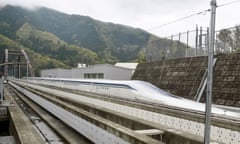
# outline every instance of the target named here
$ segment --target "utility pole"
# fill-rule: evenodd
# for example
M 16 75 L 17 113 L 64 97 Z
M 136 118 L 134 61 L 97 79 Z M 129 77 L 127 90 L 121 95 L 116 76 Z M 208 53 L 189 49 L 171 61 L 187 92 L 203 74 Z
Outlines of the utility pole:
M 215 26 L 216 8 L 216 0 L 212 0 L 210 4 L 211 4 L 211 12 L 210 29 L 209 39 L 208 54 L 208 68 L 207 85 L 207 92 L 206 105 L 205 112 L 206 110 L 205 117 L 205 121 L 204 140 L 204 144 L 208 144 L 210 143 L 211 125 L 211 111 L 212 95 L 212 91 L 213 73 L 213 64 L 214 46 L 215 30 Z

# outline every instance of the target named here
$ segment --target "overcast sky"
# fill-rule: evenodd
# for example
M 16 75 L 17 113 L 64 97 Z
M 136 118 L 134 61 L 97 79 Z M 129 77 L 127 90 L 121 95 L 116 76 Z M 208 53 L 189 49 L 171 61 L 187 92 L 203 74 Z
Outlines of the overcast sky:
M 111 22 L 131 26 L 136 28 L 140 28 L 155 34 L 162 37 L 168 36 L 189 30 L 195 29 L 196 25 L 207 27 L 209 26 L 210 14 L 209 12 L 205 14 L 198 15 L 182 21 L 175 23 L 171 24 L 167 26 L 156 29 L 149 31 L 154 27 L 161 25 L 180 18 L 186 16 L 203 11 L 210 8 L 210 0 L 0 0 L 0 6 L 8 4 L 23 6 L 33 9 L 32 8 L 40 6 L 44 6 L 50 8 L 56 9 L 56 10 L 70 14 L 77 14 L 89 16 L 96 19 L 106 22 Z M 217 13 L 216 29 L 225 28 L 235 26 L 240 23 L 240 19 L 239 15 L 240 11 L 240 2 L 234 4 L 218 8 Z M 219 5 L 230 2 L 237 0 L 217 0 L 217 4 Z

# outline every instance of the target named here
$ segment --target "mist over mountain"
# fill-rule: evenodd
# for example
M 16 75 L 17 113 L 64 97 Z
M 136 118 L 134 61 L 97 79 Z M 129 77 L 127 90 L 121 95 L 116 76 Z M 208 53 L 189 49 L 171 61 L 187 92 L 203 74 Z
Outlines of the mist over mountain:
M 103 56 L 109 53 L 113 55 L 117 59 L 125 61 L 132 60 L 136 58 L 136 53 L 147 44 L 147 42 L 151 34 L 148 33 L 140 29 L 137 29 L 126 26 L 116 24 L 108 23 L 104 23 L 86 16 L 74 15 L 70 15 L 66 14 L 50 9 L 42 7 L 35 10 L 30 10 L 24 9 L 20 7 L 6 6 L 0 10 L 0 33 L 12 39 L 16 39 L 16 32 L 20 27 L 26 23 L 28 23 L 32 26 L 42 31 L 47 31 L 55 35 L 67 43 L 87 48 L 96 52 Z
M 36 53 L 47 56 L 71 67 L 75 67 L 79 63 L 93 64 L 100 63 L 114 63 L 120 61 L 124 62 L 135 61 L 141 52 L 141 55 L 147 46 L 148 47 L 150 39 L 160 39 L 155 36 L 143 30 L 122 25 L 102 22 L 87 16 L 65 14 L 49 8 L 41 7 L 34 10 L 25 9 L 25 8 L 8 5 L 0 9 L 0 34 L 15 42 L 15 43 L 25 47 Z M 160 40 L 165 41 L 165 38 Z M 6 44 L 5 47 L 0 48 L 7 48 Z

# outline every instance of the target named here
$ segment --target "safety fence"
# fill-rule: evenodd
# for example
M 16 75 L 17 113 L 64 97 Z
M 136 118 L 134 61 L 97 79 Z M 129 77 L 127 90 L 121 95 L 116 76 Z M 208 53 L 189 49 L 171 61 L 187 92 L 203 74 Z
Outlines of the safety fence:
M 147 61 L 156 61 L 168 59 L 171 59 L 187 57 L 206 56 L 208 53 L 208 40 L 209 38 L 208 33 L 209 29 L 208 28 L 196 27 L 196 29 L 194 30 L 189 31 L 169 36 L 170 37 L 160 38 L 160 39 L 155 37 L 151 38 L 150 39 L 145 52 Z M 235 26 L 237 27 L 233 27 L 226 29 L 220 30 L 215 32 L 215 41 L 214 54 L 225 53 L 231 53 L 237 51 L 240 47 L 240 26 Z

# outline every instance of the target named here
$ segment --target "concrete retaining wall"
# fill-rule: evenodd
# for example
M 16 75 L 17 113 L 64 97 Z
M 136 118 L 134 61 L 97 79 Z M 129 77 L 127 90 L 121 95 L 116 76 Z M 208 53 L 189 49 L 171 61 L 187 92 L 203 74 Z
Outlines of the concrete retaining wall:
M 219 104 L 234 106 L 240 106 L 240 53 L 236 53 L 238 54 L 218 55 L 217 57 L 218 59 L 214 69 L 214 74 L 213 93 L 213 102 Z
M 176 95 L 184 97 L 184 98 L 193 99 L 197 93 L 200 84 L 205 72 L 207 68 L 207 57 L 193 57 L 189 58 L 185 58 L 168 60 L 164 61 L 152 62 L 141 64 L 139 64 L 132 78 L 132 79 L 137 80 L 142 80 L 147 81 L 167 91 Z M 233 106 L 240 106 L 240 52 L 235 54 L 222 54 L 216 56 L 217 60 L 214 68 L 213 97 L 213 103 L 226 105 Z M 205 92 L 201 100 L 201 101 L 205 101 Z

